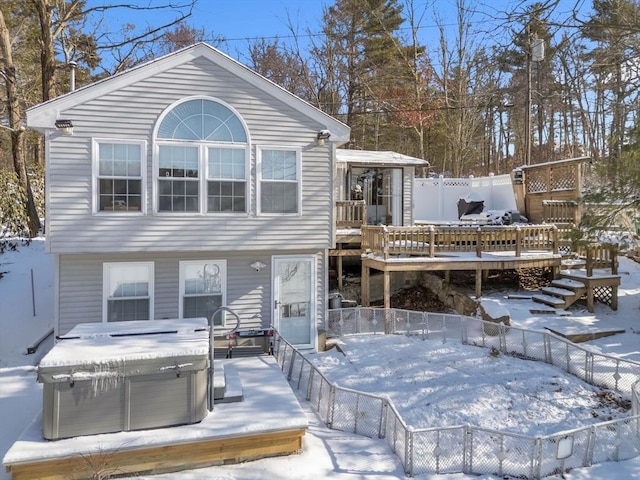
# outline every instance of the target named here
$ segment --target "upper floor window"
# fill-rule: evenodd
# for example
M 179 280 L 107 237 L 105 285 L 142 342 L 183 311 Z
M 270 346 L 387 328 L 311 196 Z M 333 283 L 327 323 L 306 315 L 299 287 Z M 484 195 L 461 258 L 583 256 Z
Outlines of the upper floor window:
M 157 182 L 157 211 L 162 212 L 229 213 L 248 212 L 248 140 L 244 125 L 239 117 L 228 107 L 218 102 L 203 98 L 194 98 L 175 105 L 164 115 L 157 129 L 156 139 L 158 153 L 155 171 Z
M 144 174 L 144 165 L 143 158 L 145 150 L 145 142 L 135 142 L 108 140 L 94 140 L 94 153 L 96 177 L 96 211 L 139 212 L 143 210 Z
M 282 148 L 262 148 L 258 149 L 259 165 L 259 205 L 260 213 L 276 213 L 281 214 L 285 213 L 300 214 L 301 192 L 300 178 L 301 174 L 300 162 L 301 150 L 296 148 Z

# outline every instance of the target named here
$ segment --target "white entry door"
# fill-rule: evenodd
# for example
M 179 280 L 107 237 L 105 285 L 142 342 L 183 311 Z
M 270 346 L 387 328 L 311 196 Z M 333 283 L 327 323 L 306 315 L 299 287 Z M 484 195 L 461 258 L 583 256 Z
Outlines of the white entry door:
M 283 337 L 295 346 L 315 348 L 316 301 L 316 265 L 314 256 L 278 256 L 273 258 L 274 325 Z

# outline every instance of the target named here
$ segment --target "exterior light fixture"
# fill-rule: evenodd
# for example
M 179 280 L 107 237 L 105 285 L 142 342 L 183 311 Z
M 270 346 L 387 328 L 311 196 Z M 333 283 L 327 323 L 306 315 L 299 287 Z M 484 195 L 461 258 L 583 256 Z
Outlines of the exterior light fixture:
M 73 125 L 71 120 L 63 119 L 59 119 L 55 121 L 55 125 L 56 129 L 61 130 L 63 135 L 65 135 L 69 136 L 73 134 Z
M 259 271 L 267 266 L 265 263 L 258 261 L 256 261 L 252 263 L 249 266 L 257 272 L 259 272 Z
M 325 141 L 329 139 L 332 133 L 328 130 L 320 130 L 317 134 L 316 138 L 317 144 L 321 146 L 325 144 Z

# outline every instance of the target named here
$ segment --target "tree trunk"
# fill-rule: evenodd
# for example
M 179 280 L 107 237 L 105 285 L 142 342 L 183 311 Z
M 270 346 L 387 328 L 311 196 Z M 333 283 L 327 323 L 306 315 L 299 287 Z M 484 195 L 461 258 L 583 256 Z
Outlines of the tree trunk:
M 20 185 L 24 193 L 26 201 L 26 211 L 30 237 L 37 236 L 41 225 L 35 205 L 27 172 L 24 145 L 25 129 L 22 123 L 22 111 L 17 92 L 16 70 L 13 61 L 9 31 L 5 23 L 2 11 L 0 11 L 0 53 L 3 59 L 2 70 L 1 74 L 4 79 L 6 88 L 6 97 L 9 121 L 9 130 L 11 131 L 12 153 L 14 167 Z
M 55 76 L 56 72 L 55 61 L 54 33 L 52 31 L 52 10 L 53 8 L 49 0 L 33 0 L 39 19 L 41 35 L 40 36 L 41 41 L 40 58 L 42 81 L 42 101 L 45 102 L 56 97 L 55 82 Z

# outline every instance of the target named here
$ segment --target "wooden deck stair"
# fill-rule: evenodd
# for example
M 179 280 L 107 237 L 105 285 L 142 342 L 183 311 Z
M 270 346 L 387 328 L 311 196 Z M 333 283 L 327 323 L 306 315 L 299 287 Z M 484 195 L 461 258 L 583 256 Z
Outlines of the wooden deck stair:
M 547 305 L 557 309 L 566 309 L 572 305 L 587 293 L 587 287 L 583 282 L 562 277 L 553 281 L 550 287 L 545 287 L 541 289 L 541 294 L 532 295 L 532 298 L 535 302 Z

